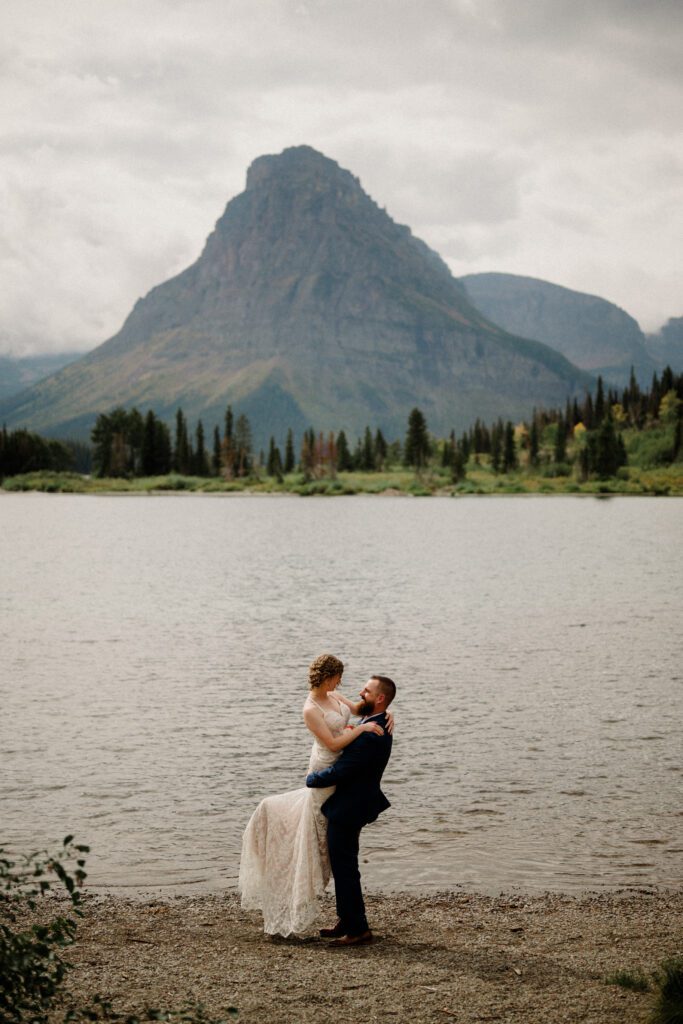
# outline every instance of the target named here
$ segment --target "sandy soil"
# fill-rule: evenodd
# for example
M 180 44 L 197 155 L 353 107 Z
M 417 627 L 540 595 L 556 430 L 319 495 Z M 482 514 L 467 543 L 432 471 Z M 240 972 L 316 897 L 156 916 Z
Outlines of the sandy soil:
M 73 965 L 66 992 L 81 1003 L 97 993 L 112 1000 L 115 1009 L 130 1012 L 149 1006 L 178 1008 L 189 1000 L 201 1002 L 215 1016 L 234 1005 L 244 1023 L 401 1021 L 422 1022 L 460 1022 L 501 1021 L 550 1024 L 565 1022 L 646 1022 L 653 997 L 606 983 L 605 976 L 616 970 L 640 968 L 652 972 L 664 959 L 683 953 L 683 893 L 625 891 L 573 897 L 558 895 L 489 897 L 456 893 L 427 896 L 368 896 L 368 913 L 376 938 L 372 946 L 334 950 L 316 936 L 303 939 L 270 939 L 261 933 L 258 916 L 241 911 L 236 894 L 129 900 L 113 896 L 86 896 L 77 942 L 67 953 Z M 325 903 L 329 924 L 335 920 L 331 901 Z

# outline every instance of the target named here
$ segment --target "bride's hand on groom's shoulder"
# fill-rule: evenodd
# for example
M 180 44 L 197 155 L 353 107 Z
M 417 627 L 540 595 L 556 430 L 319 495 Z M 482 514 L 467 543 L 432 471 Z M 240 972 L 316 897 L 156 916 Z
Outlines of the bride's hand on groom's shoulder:
M 393 735 L 394 727 L 394 715 L 392 711 L 388 710 L 386 713 L 386 731 L 390 734 L 388 735 Z
M 371 732 L 376 734 L 380 736 L 384 735 L 384 729 L 375 722 L 366 722 L 361 726 L 361 730 L 367 732 Z

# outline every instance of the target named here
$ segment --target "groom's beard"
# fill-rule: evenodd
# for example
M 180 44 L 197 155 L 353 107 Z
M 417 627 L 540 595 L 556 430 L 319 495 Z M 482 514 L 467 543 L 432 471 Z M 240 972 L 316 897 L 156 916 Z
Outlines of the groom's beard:
M 374 705 L 366 701 L 361 704 L 358 712 L 361 717 L 366 717 L 375 713 Z

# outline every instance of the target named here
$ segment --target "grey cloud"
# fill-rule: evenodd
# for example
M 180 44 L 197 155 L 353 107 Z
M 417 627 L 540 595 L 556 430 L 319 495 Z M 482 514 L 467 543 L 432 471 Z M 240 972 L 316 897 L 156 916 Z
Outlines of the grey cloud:
M 247 165 L 256 155 L 304 142 L 318 147 L 358 175 L 376 200 L 449 259 L 454 270 L 505 269 L 521 273 L 550 273 L 572 288 L 585 280 L 584 244 L 600 239 L 590 267 L 594 286 L 641 318 L 664 318 L 681 313 L 673 268 L 678 266 L 681 201 L 676 179 L 681 153 L 678 131 L 683 8 L 679 1 L 587 0 L 423 0 L 225 0 L 73 1 L 51 7 L 40 0 L 5 0 L 0 18 L 0 84 L 7 99 L 0 120 L 0 198 L 6 211 L 0 230 L 0 272 L 11 287 L 0 296 L 0 321 L 6 334 L 45 347 L 90 347 L 114 331 L 138 295 L 194 259 L 229 197 L 242 190 Z M 640 258 L 648 264 L 648 289 L 632 287 Z

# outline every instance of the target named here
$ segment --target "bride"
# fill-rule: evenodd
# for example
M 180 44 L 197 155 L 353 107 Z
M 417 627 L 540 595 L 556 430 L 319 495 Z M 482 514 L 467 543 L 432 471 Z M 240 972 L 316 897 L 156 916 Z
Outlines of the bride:
M 327 822 L 320 807 L 334 791 L 334 787 L 316 789 L 304 788 L 268 797 L 261 801 L 250 819 L 243 837 L 238 885 L 243 909 L 262 911 L 265 933 L 286 936 L 307 931 L 320 915 L 318 901 L 331 877 L 327 845 Z M 344 670 L 343 662 L 331 654 L 322 654 L 309 667 L 310 693 L 304 704 L 303 719 L 314 738 L 308 771 L 318 771 L 334 763 L 342 750 L 364 732 L 384 733 L 382 728 L 371 721 L 352 728 L 348 726 L 350 715 L 359 713 L 361 702 L 354 703 L 336 691 Z M 393 726 L 393 719 L 389 719 L 389 732 Z

